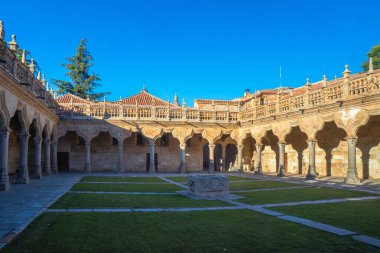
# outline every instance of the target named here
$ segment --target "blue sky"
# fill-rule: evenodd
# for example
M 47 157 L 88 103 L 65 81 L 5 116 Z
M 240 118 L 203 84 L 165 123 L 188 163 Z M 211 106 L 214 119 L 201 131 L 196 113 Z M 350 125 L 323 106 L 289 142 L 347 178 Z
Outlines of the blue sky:
M 247 87 L 252 91 L 279 86 L 279 66 L 282 66 L 283 86 L 301 86 L 309 76 L 312 82 L 320 80 L 325 73 L 330 80 L 336 75 L 340 77 L 346 63 L 352 72 L 362 71 L 360 67 L 371 47 L 380 43 L 379 29 L 380 25 L 379 13 L 380 1 L 376 0 L 285 1 L 281 0 L 264 1 L 220 0 L 211 1 L 187 0 L 90 1 L 73 1 L 69 0 L 55 1 L 18 1 L 5 1 L 1 2 L 0 17 L 4 22 L 8 42 L 12 33 L 16 34 L 18 44 L 31 52 L 48 78 L 64 79 L 65 69 L 59 65 L 65 62 L 65 58 L 75 53 L 75 49 L 82 38 L 88 38 L 88 47 L 96 61 L 93 71 L 101 76 L 103 87 L 98 91 L 109 91 L 113 93 L 106 99 L 114 100 L 131 95 L 140 91 L 144 82 L 151 93 L 166 100 L 173 98 L 175 92 L 189 104 L 196 98 L 232 99 L 241 96 Z

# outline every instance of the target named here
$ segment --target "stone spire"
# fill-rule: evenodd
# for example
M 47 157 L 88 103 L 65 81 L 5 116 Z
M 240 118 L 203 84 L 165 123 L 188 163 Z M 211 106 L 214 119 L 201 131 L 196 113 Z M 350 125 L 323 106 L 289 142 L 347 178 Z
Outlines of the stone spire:
M 148 90 L 146 88 L 146 82 L 145 84 L 144 82 L 142 91 L 144 92 L 148 92 Z
M 306 80 L 305 86 L 309 87 L 310 86 L 311 86 L 310 80 L 308 77 Z
M 372 57 L 370 57 L 369 60 L 369 68 L 368 73 L 373 73 L 374 70 Z
M 39 80 L 41 80 L 41 71 L 38 71 L 37 78 Z
M 10 50 L 15 51 L 19 48 L 18 47 L 16 40 L 16 35 L 13 34 L 12 36 L 12 40 L 9 42 L 8 43 Z
M 32 57 L 31 62 L 29 65 L 29 69 L 32 74 L 34 74 L 35 70 L 35 65 L 34 60 Z
M 22 57 L 21 62 L 25 64 L 26 64 L 26 51 L 24 48 L 22 52 Z
M 41 82 L 44 87 L 46 83 L 45 75 L 43 74 L 42 74 L 42 78 Z
M 327 86 L 327 79 L 326 75 L 323 75 L 323 81 L 322 79 L 323 87 L 325 87 Z
M 177 106 L 179 106 L 178 97 L 177 93 L 175 93 L 174 100 L 174 104 Z
M 182 103 L 182 107 L 185 108 L 186 108 L 186 103 L 184 98 L 183 97 Z
M 1 19 L 0 22 L 0 40 L 3 41 L 4 41 L 5 37 L 5 29 L 3 25 L 3 21 Z
M 341 74 L 343 74 L 344 78 L 349 78 L 351 72 L 348 68 L 348 65 L 345 65 L 345 71 Z

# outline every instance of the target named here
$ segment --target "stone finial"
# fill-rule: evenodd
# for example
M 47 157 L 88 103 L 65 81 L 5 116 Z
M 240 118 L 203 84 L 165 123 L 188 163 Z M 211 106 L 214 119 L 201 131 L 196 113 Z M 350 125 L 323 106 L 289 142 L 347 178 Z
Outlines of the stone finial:
M 185 108 L 186 107 L 186 103 L 184 98 L 182 101 L 182 107 Z
M 43 74 L 42 74 L 42 78 L 41 82 L 44 87 L 46 83 L 45 75 Z
M 119 98 L 120 102 L 122 100 L 122 96 L 120 96 Z
M 4 41 L 5 37 L 5 29 L 3 25 L 3 21 L 1 19 L 0 22 L 0 40 L 3 41 Z
M 29 69 L 32 74 L 34 74 L 35 70 L 35 63 L 33 58 L 32 57 L 31 62 L 29 65 Z
M 22 54 L 21 62 L 25 64 L 26 64 L 26 51 L 27 50 L 23 49 Z
M 90 101 L 90 96 L 91 95 L 87 94 L 86 99 L 88 101 Z
M 106 103 L 106 96 L 104 96 L 104 103 Z
M 369 66 L 368 73 L 373 73 L 374 69 L 372 56 L 371 58 L 370 56 L 369 61 Z
M 146 88 L 146 82 L 145 84 L 144 82 L 142 91 L 144 92 L 148 92 Z
M 343 74 L 344 78 L 348 78 L 349 77 L 351 72 L 348 68 L 348 65 L 345 65 L 345 71 L 341 74 Z
M 12 36 L 12 40 L 9 42 L 8 43 L 10 50 L 15 51 L 19 48 L 18 47 L 16 40 L 16 35 L 13 34 Z
M 325 87 L 327 86 L 327 79 L 326 75 L 323 75 L 323 81 L 322 79 L 323 87 Z
M 38 71 L 37 78 L 39 80 L 41 80 L 41 71 Z
M 306 80 L 305 86 L 311 86 L 310 80 L 308 77 Z
M 46 82 L 46 87 L 45 87 L 48 92 L 49 90 L 49 84 L 50 83 Z
M 177 106 L 179 106 L 178 97 L 177 93 L 175 93 L 174 100 L 174 104 Z

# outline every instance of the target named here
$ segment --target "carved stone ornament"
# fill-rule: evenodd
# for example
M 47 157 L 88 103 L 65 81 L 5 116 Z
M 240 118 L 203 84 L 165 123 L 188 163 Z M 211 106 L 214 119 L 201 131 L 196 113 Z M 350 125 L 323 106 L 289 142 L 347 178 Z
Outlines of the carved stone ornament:
M 202 137 L 206 139 L 209 143 L 215 143 L 215 141 L 219 139 L 222 135 L 223 134 L 221 129 L 215 128 L 205 128 L 202 133 Z
M 285 139 L 288 134 L 290 133 L 292 128 L 288 122 L 281 122 L 279 123 L 278 123 L 271 125 L 273 133 L 278 137 L 279 141 L 279 143 L 285 143 Z
M 324 120 L 321 117 L 317 116 L 310 116 L 312 117 L 308 117 L 302 118 L 298 120 L 299 126 L 301 130 L 302 131 L 307 134 L 309 140 L 315 140 L 317 132 L 323 129 L 323 128 L 325 124 Z
M 193 136 L 194 132 L 192 128 L 180 127 L 176 127 L 172 132 L 173 137 L 177 139 L 180 143 L 180 145 L 184 145 L 188 139 L 189 139 Z
M 149 126 L 143 126 L 142 129 L 142 134 L 147 138 L 152 140 L 156 140 L 160 137 L 161 137 L 163 133 L 163 129 L 161 127 Z
M 358 136 L 356 136 L 358 128 L 364 125 L 368 122 L 369 118 L 369 114 L 365 111 L 362 109 L 355 107 L 351 107 L 353 108 L 346 108 L 342 109 L 335 114 L 334 119 L 335 122 L 337 126 L 345 130 L 347 134 L 347 138 L 355 138 Z

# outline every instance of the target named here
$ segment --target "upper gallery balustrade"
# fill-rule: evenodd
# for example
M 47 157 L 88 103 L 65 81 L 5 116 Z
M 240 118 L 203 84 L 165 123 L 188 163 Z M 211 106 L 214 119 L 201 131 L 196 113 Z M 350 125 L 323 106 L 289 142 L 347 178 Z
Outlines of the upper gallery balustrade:
M 3 69 L 5 71 L 17 81 L 19 86 L 23 88 L 26 91 L 32 94 L 50 108 L 56 108 L 58 105 L 54 98 L 52 90 L 49 90 L 47 82 L 43 74 L 41 78 L 41 73 L 38 69 L 38 65 L 33 58 L 28 59 L 28 55 L 26 50 L 20 49 L 16 41 L 16 36 L 12 34 L 12 40 L 8 43 L 5 42 L 5 32 L 3 24 L 0 19 L 0 69 Z

